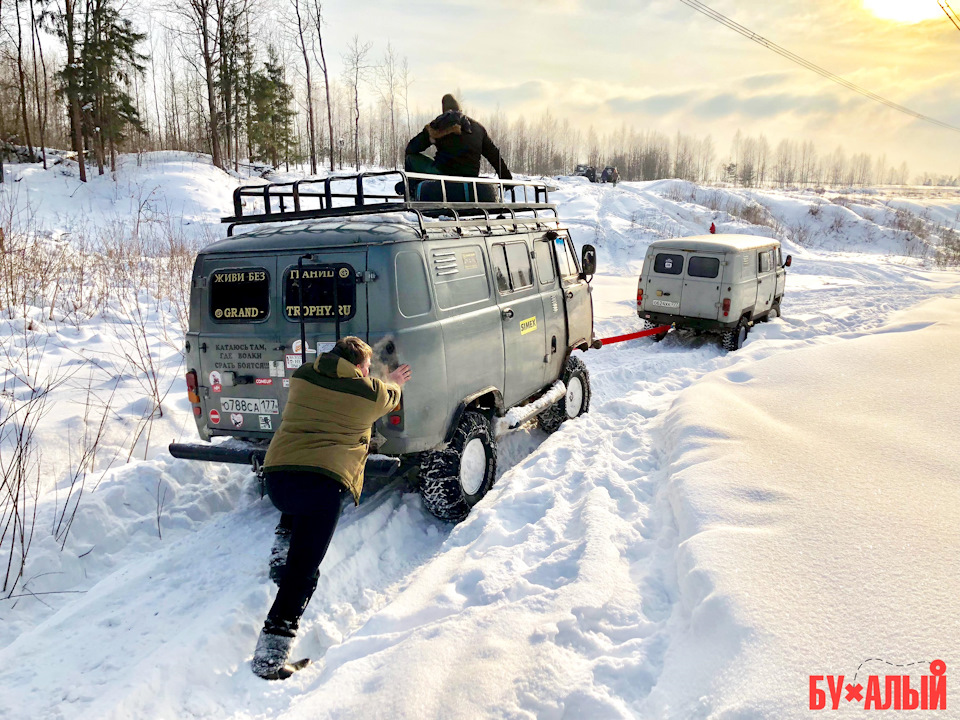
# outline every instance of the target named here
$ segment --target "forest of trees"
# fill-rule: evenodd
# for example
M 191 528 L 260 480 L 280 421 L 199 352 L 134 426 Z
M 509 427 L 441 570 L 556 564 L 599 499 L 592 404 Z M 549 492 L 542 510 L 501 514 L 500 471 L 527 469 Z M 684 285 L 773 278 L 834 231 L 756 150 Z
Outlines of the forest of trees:
M 81 176 L 115 167 L 117 153 L 171 149 L 209 154 L 216 166 L 229 170 L 249 161 L 278 167 L 303 164 L 311 175 L 321 167 L 400 167 L 405 142 L 438 112 L 411 108 L 408 97 L 415 80 L 408 63 L 389 46 L 377 49 L 356 35 L 336 54 L 326 41 L 335 31 L 326 25 L 319 0 L 172 0 L 163 13 L 164 23 L 139 28 L 121 0 L 0 0 L 0 160 L 29 157 L 47 165 L 46 148 L 59 148 L 87 158 L 80 166 Z M 510 117 L 499 111 L 491 115 L 479 114 L 513 171 L 538 175 L 568 174 L 579 161 L 596 166 L 616 165 L 625 180 L 649 180 L 674 177 L 701 183 L 718 181 L 743 186 L 861 186 L 918 182 L 937 185 L 959 184 L 960 178 L 947 176 L 911 178 L 908 167 L 860 153 L 849 155 L 840 147 L 828 152 L 808 140 L 769 142 L 766 137 L 737 133 L 728 151 L 720 152 L 712 139 L 625 127 L 609 132 L 586 131 L 545 111 L 537 118 Z M 336 37 L 350 36 L 338 27 Z

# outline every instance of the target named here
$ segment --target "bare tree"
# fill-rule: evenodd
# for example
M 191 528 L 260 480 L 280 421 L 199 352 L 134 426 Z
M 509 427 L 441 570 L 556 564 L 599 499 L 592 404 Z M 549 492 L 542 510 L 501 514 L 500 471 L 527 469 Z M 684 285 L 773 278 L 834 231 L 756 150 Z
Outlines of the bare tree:
M 355 34 L 343 58 L 345 65 L 344 73 L 347 80 L 353 96 L 354 126 L 354 143 L 355 167 L 359 172 L 360 166 L 360 106 L 359 91 L 361 83 L 366 80 L 372 68 L 368 63 L 368 57 L 372 47 L 371 43 L 359 43 L 359 37 Z
M 169 6 L 171 11 L 185 21 L 186 27 L 181 31 L 193 40 L 193 51 L 199 53 L 202 74 L 206 87 L 206 102 L 207 106 L 210 149 L 213 163 L 216 167 L 225 168 L 221 144 L 220 109 L 222 99 L 218 90 L 218 72 L 224 50 L 224 45 L 233 42 L 237 27 L 241 24 L 241 20 L 250 8 L 250 0 L 187 0 L 183 3 L 173 3 Z
M 24 67 L 23 44 L 23 25 L 20 10 L 21 0 L 14 0 L 14 11 L 16 16 L 17 30 L 17 37 L 13 39 L 17 48 L 17 66 L 19 86 L 19 98 L 24 134 L 29 153 L 33 155 L 33 148 L 31 140 L 27 107 L 26 74 Z M 28 0 L 31 4 L 32 10 L 32 0 Z
M 409 91 L 414 79 L 409 70 L 407 57 L 404 57 L 400 69 L 400 85 L 403 91 L 403 103 L 406 119 L 406 134 L 408 138 L 413 136 L 410 119 L 409 98 Z M 494 136 L 499 137 L 496 133 Z
M 313 0 L 311 16 L 316 33 L 317 45 L 314 49 L 314 57 L 322 71 L 324 79 L 329 139 L 330 157 L 330 170 L 335 171 L 335 158 L 332 111 L 331 90 L 328 69 L 323 46 L 322 28 L 323 24 L 321 3 Z M 319 57 L 316 56 L 319 49 Z
M 305 38 L 304 25 L 300 7 L 300 0 L 293 0 L 293 7 L 295 12 L 297 24 L 297 35 L 298 45 L 303 57 L 305 68 L 307 92 L 307 126 L 310 150 L 309 149 L 310 172 L 314 176 L 317 172 L 316 140 L 315 133 L 314 110 L 312 89 L 311 66 L 307 50 L 307 42 Z
M 45 144 L 45 134 L 48 112 L 48 100 L 49 96 L 47 71 L 39 36 L 40 29 L 34 0 L 28 0 L 30 4 L 31 18 L 31 43 L 33 54 L 33 66 L 35 93 L 37 109 L 37 118 L 43 168 L 47 169 L 47 162 Z M 37 63 L 38 55 L 43 69 L 43 102 L 41 107 L 39 72 Z
M 396 170 L 398 157 L 396 123 L 396 113 L 397 95 L 401 87 L 401 70 L 394 50 L 389 41 L 381 63 L 376 69 L 377 81 L 377 91 L 385 106 L 389 109 L 390 121 L 390 160 Z

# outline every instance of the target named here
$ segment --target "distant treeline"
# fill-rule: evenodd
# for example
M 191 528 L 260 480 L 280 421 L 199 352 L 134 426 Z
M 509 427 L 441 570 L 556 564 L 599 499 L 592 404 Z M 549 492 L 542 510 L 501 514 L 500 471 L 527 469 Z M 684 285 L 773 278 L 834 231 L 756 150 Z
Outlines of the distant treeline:
M 30 156 L 44 163 L 47 147 L 70 148 L 101 173 L 115 163 L 116 153 L 170 149 L 210 154 L 215 165 L 226 169 L 247 161 L 277 166 L 307 164 L 309 173 L 326 167 L 400 167 L 405 142 L 436 114 L 410 108 L 408 94 L 415 81 L 407 62 L 389 45 L 379 52 L 355 36 L 337 56 L 339 72 L 331 70 L 326 25 L 319 0 L 190 0 L 170 5 L 162 23 L 138 30 L 121 0 L 0 0 L 0 159 Z M 843 148 L 824 150 L 810 141 L 783 140 L 773 145 L 763 136 L 737 135 L 727 151 L 718 150 L 713 139 L 624 127 L 614 132 L 585 131 L 546 112 L 534 118 L 478 113 L 514 171 L 538 175 L 569 174 L 577 163 L 617 166 L 623 180 L 681 178 L 700 183 L 720 181 L 741 186 L 860 186 L 917 182 L 935 185 L 960 185 L 960 177 L 927 175 L 912 179 L 907 166 L 863 154 L 848 155 Z

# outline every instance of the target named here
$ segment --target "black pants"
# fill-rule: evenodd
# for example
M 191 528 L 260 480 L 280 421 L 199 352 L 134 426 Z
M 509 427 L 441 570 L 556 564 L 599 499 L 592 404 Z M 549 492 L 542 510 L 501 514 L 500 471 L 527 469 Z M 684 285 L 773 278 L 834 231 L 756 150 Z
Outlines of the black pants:
M 276 598 L 268 614 L 264 629 L 270 633 L 295 636 L 302 615 L 317 586 L 319 575 L 319 567 L 327 551 L 341 513 L 341 497 L 345 489 L 342 484 L 324 475 L 311 472 L 280 471 L 266 474 L 266 490 L 275 506 L 284 514 L 280 522 L 291 528 L 290 545 L 285 570 L 280 581 Z

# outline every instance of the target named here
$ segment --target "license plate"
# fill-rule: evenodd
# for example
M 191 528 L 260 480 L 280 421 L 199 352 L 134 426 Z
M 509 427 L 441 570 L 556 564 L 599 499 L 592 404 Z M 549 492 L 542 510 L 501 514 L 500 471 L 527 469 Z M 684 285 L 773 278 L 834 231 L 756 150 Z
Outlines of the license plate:
M 221 408 L 222 412 L 239 413 L 266 414 L 274 415 L 279 414 L 278 400 L 274 399 L 225 398 L 221 397 Z

